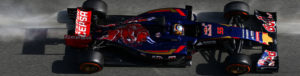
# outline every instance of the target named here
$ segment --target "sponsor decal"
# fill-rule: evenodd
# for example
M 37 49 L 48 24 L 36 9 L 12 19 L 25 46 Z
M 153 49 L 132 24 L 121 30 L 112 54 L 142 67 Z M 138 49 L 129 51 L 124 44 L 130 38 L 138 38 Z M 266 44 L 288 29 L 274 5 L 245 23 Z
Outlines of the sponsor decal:
M 176 56 L 168 56 L 168 59 L 176 59 Z
M 247 39 L 255 41 L 261 43 L 265 45 L 270 45 L 268 44 L 273 42 L 273 38 L 269 36 L 269 34 L 265 32 L 253 31 L 245 29 L 241 31 L 244 33 L 242 34 L 244 35 L 242 35 L 244 39 Z
M 276 32 L 275 25 L 276 27 L 276 25 L 275 21 L 270 21 L 270 22 L 263 24 L 263 27 L 269 32 Z
M 204 35 L 211 36 L 212 36 L 212 32 L 211 28 L 212 30 L 212 25 L 211 24 L 205 25 L 205 23 L 202 23 L 203 28 L 204 26 L 203 32 L 204 30 Z
M 244 35 L 245 31 L 244 30 L 246 29 L 242 29 L 242 38 L 245 38 L 245 33 Z
M 251 40 L 254 40 L 255 42 L 255 38 L 260 35 L 257 35 L 260 33 L 258 32 L 257 31 L 258 34 L 254 34 L 254 31 L 246 29 L 244 29 L 242 30 L 243 34 L 243 36 L 242 34 L 243 38 Z
M 259 34 L 261 33 L 257 32 L 256 32 L 255 36 L 256 34 L 256 41 L 258 41 L 259 43 L 260 39 L 260 35 Z
M 82 37 L 86 37 L 90 35 L 91 18 L 92 12 L 90 11 L 83 11 L 78 8 L 77 10 L 76 23 L 75 34 Z
M 246 39 L 249 39 L 249 31 L 250 30 L 246 29 Z
M 89 37 L 84 37 L 71 35 L 66 35 L 65 34 L 64 39 L 74 39 L 87 40 L 91 40 L 91 39 L 90 35 Z
M 265 50 L 261 57 L 258 61 L 257 64 L 258 62 L 257 66 L 261 67 L 266 66 L 275 66 L 275 61 L 274 61 L 277 56 L 277 52 L 273 51 Z
M 154 55 L 150 58 L 158 60 L 166 59 L 173 60 L 177 58 L 176 56 L 170 56 L 166 57 Z
M 260 12 L 260 13 L 256 15 L 257 19 L 263 22 L 262 25 L 266 31 L 271 32 L 276 32 L 276 23 L 274 19 L 273 20 L 273 15 L 270 13 L 269 12 L 265 13 L 265 14 Z M 265 15 L 262 15 L 263 14 Z
M 263 32 L 262 35 L 262 40 L 263 44 L 269 45 L 269 43 L 273 42 L 273 38 L 268 35 L 268 33 Z
M 152 59 L 156 59 L 161 60 L 164 58 L 161 56 L 152 56 Z
M 250 31 L 251 40 L 254 40 L 254 31 Z

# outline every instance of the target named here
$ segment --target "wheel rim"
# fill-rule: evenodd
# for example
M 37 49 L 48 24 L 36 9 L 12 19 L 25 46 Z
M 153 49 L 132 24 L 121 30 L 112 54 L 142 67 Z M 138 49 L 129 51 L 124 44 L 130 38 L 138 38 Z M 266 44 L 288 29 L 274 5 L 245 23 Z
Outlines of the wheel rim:
M 241 74 L 250 72 L 250 66 L 249 65 L 237 64 L 230 64 L 232 65 L 228 65 L 226 69 L 227 71 L 228 72 L 234 74 Z
M 93 63 L 84 63 L 80 65 L 80 69 L 82 72 L 89 73 L 94 73 L 99 71 L 103 69 L 102 68 L 99 64 Z

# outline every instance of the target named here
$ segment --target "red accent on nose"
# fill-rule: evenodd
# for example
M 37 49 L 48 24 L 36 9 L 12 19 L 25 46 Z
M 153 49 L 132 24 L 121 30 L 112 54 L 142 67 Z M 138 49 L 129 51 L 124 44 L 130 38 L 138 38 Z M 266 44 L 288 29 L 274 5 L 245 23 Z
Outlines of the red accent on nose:
M 182 10 L 178 9 L 175 10 L 182 16 L 186 16 L 184 12 Z
M 186 46 L 185 45 L 181 45 L 181 47 L 180 45 L 174 53 L 178 53 L 183 50 Z
M 147 13 L 151 13 L 162 12 L 171 12 L 171 10 L 154 10 L 156 11 L 151 11 Z
M 241 39 L 238 37 L 231 37 L 235 39 Z

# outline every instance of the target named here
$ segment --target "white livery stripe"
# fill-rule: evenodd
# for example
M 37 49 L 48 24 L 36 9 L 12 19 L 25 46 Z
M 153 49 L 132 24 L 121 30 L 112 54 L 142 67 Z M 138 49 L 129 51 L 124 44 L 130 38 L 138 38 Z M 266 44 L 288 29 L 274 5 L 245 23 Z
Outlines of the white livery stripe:
M 156 42 L 149 37 L 147 37 L 147 42 L 151 43 L 149 44 L 154 44 Z
M 254 31 L 250 31 L 251 40 L 254 40 Z
M 249 39 L 249 30 L 246 29 L 246 39 Z

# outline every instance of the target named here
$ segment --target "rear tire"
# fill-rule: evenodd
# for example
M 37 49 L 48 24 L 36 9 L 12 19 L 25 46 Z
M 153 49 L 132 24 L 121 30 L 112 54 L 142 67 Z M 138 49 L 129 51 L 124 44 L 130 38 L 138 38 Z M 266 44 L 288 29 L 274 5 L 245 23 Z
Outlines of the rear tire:
M 85 73 L 93 73 L 101 71 L 103 69 L 104 59 L 101 53 L 102 52 L 91 50 L 85 50 L 81 51 L 78 58 L 79 58 L 80 70 L 81 71 Z
M 248 4 L 244 2 L 240 1 L 234 1 L 232 2 L 231 2 L 225 5 L 224 8 L 224 14 L 225 18 L 228 18 L 229 19 L 235 16 L 239 16 L 242 18 L 240 19 L 247 20 L 249 17 L 249 11 L 250 9 Z
M 85 73 L 95 73 L 102 70 L 104 68 L 99 64 L 91 62 L 87 62 L 85 63 L 80 64 L 80 70 Z
M 226 67 L 226 71 L 231 74 L 242 74 L 250 72 L 251 68 L 251 60 L 247 55 L 241 54 L 237 54 L 239 55 L 232 55 L 227 57 L 225 61 Z
M 84 2 L 82 6 L 84 8 L 93 8 L 95 10 L 106 14 L 107 10 L 107 5 L 104 1 L 100 0 L 88 0 Z
M 94 10 L 93 15 L 94 15 L 98 16 L 96 17 L 97 21 L 96 25 L 102 24 L 106 24 L 106 17 L 107 9 L 107 5 L 104 1 L 100 0 L 88 0 L 84 2 L 82 6 L 83 8 L 88 9 L 92 8 Z

